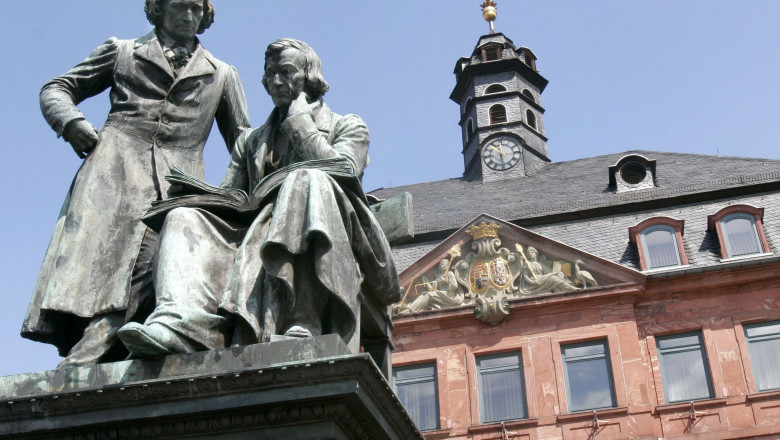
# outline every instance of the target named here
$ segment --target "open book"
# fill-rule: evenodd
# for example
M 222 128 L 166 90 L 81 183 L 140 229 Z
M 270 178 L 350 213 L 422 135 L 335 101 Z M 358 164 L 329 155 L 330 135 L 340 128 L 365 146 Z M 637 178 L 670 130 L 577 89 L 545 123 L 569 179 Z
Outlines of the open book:
M 352 167 L 347 159 L 343 157 L 298 162 L 284 167 L 264 177 L 248 195 L 243 189 L 213 186 L 198 178 L 186 173 L 176 166 L 171 167 L 171 174 L 164 178 L 171 183 L 171 193 L 182 195 L 152 202 L 152 206 L 142 218 L 146 225 L 159 232 L 166 216 L 170 210 L 180 207 L 197 207 L 227 218 L 253 218 L 260 210 L 264 202 L 278 190 L 284 180 L 291 172 L 301 169 L 317 169 L 325 172 L 346 187 L 357 193 L 360 197 L 364 198 L 359 180 L 353 173 Z

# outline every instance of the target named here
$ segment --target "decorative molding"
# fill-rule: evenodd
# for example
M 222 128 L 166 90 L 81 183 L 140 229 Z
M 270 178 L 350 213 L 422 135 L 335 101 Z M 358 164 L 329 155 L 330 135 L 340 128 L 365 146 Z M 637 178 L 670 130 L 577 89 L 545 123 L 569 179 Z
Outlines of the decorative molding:
M 608 279 L 600 274 L 593 275 L 581 268 L 583 261 L 578 258 L 571 260 L 547 255 L 526 241 L 520 242 L 498 233 L 504 226 L 497 221 L 474 221 L 461 231 L 472 238 L 468 242 L 465 238 L 450 248 L 446 256 L 438 261 L 437 265 L 430 265 L 409 277 L 404 283 L 405 289 L 401 302 L 393 306 L 395 315 L 402 315 L 465 306 L 472 306 L 475 318 L 492 325 L 502 322 L 510 313 L 509 300 L 522 297 L 565 292 L 600 286 L 596 278 Z M 462 256 L 461 247 L 470 245 L 472 251 Z M 502 243 L 507 241 L 514 244 L 503 248 Z

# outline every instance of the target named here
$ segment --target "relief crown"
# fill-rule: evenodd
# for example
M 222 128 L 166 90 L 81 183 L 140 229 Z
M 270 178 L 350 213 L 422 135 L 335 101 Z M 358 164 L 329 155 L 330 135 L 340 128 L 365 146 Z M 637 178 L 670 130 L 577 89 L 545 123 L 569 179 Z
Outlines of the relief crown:
M 489 223 L 482 222 L 478 225 L 473 225 L 468 228 L 465 232 L 470 235 L 476 240 L 483 238 L 489 237 L 496 238 L 498 237 L 498 231 L 502 226 L 493 222 Z

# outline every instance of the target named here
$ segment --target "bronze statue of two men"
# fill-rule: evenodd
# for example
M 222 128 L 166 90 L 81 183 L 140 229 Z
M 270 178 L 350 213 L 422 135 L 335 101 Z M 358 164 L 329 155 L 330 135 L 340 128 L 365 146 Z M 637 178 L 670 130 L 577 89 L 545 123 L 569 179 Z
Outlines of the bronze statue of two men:
M 328 89 L 317 54 L 305 42 L 289 39 L 276 40 L 266 50 L 263 84 L 276 106 L 265 124 L 250 131 L 244 92 L 236 69 L 216 59 L 195 38 L 212 24 L 215 10 L 208 0 L 146 0 L 145 11 L 155 30 L 136 40 L 109 39 L 70 71 L 46 84 L 41 91 L 41 107 L 46 120 L 84 160 L 65 199 L 22 329 L 23 337 L 54 344 L 65 358 L 60 366 L 93 364 L 133 357 L 155 356 L 269 341 L 272 336 L 307 337 L 336 332 L 347 342 L 355 335 L 357 298 L 360 291 L 386 305 L 398 300 L 399 284 L 389 245 L 360 191 L 346 187 L 321 170 L 302 167 L 286 177 L 276 195 L 263 204 L 258 215 L 250 221 L 227 217 L 199 208 L 178 208 L 168 213 L 159 235 L 140 220 L 152 202 L 172 196 L 165 176 L 173 165 L 197 177 L 203 177 L 202 151 L 214 118 L 232 156 L 222 186 L 250 191 L 263 176 L 291 164 L 335 157 L 345 158 L 358 178 L 368 164 L 369 131 L 359 116 L 334 114 L 321 98 Z M 79 102 L 110 88 L 111 109 L 102 130 L 96 130 L 75 107 Z

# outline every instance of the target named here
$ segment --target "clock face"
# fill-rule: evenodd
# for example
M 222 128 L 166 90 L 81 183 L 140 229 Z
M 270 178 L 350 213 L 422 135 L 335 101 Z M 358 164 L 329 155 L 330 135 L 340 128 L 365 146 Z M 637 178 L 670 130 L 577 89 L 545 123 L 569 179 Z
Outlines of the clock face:
M 494 170 L 501 171 L 506 170 L 511 168 L 519 162 L 521 155 L 521 150 L 517 141 L 511 138 L 505 137 L 500 137 L 492 140 L 483 147 L 482 154 L 482 159 L 488 167 Z

